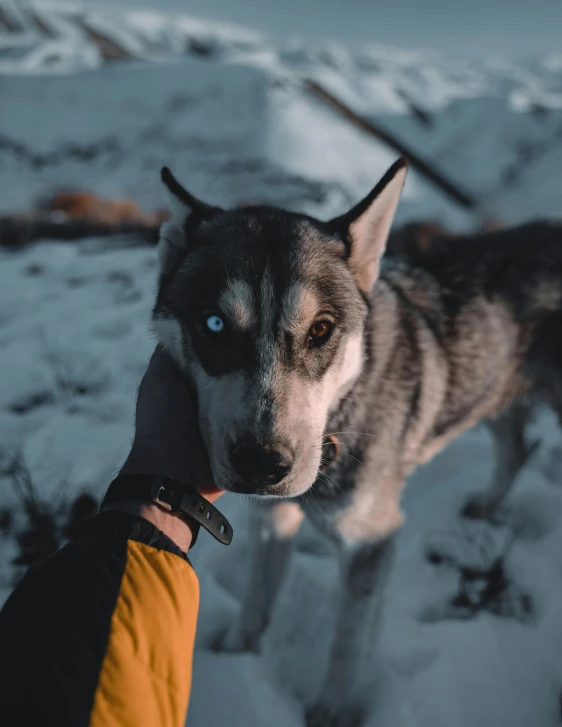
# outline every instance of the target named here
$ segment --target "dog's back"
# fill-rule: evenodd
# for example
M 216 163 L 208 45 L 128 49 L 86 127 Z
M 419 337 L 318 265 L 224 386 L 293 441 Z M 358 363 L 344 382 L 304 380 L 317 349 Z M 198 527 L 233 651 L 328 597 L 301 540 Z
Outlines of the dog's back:
M 477 235 L 452 238 L 436 237 L 424 252 L 411 251 L 404 259 L 404 266 L 418 274 L 420 270 L 434 282 L 439 304 L 436 335 L 454 361 L 459 346 L 466 365 L 472 370 L 472 378 L 484 360 L 493 361 L 500 350 L 505 349 L 505 364 L 513 373 L 514 392 L 506 391 L 506 396 L 527 392 L 544 398 L 562 414 L 562 391 L 559 382 L 562 370 L 562 344 L 560 338 L 562 327 L 562 224 L 536 222 L 519 227 Z M 494 338 L 483 351 L 477 346 L 482 331 L 491 324 L 494 329 Z
M 424 270 L 432 276 L 442 291 L 442 302 L 453 314 L 464 304 L 479 295 L 484 295 L 491 299 L 502 298 L 511 303 L 518 318 L 525 318 L 543 310 L 558 309 L 561 296 L 560 282 L 562 278 L 562 224 L 550 222 L 534 222 L 522 226 L 468 236 L 453 236 L 437 233 L 423 249 L 412 245 L 400 256 L 409 268 Z
M 496 420 L 517 405 L 532 408 L 537 401 L 545 401 L 562 417 L 562 344 L 559 337 L 562 323 L 562 225 L 535 223 L 516 228 L 470 236 L 435 236 L 424 250 L 411 246 L 407 254 L 386 256 L 372 295 L 372 310 L 368 327 L 370 355 L 351 398 L 335 414 L 330 424 L 332 430 L 368 432 L 373 440 L 345 435 L 344 442 L 355 457 L 362 459 L 382 441 L 400 463 L 399 471 L 403 477 L 419 464 L 428 460 L 462 432 L 483 420 Z

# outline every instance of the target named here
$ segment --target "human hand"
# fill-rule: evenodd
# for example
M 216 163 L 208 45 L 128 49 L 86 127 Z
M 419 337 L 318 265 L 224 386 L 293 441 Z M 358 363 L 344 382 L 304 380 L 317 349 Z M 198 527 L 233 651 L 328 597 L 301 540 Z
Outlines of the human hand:
M 146 474 L 165 475 L 178 481 L 191 484 L 208 500 L 213 502 L 224 492 L 214 484 L 206 450 L 199 431 L 194 397 L 187 383 L 179 373 L 175 364 L 162 347 L 157 346 L 139 388 L 136 411 L 135 434 L 131 450 L 119 474 Z M 185 550 L 186 539 L 191 540 L 191 531 L 184 521 L 165 512 L 155 504 L 125 503 L 118 508 L 139 514 L 149 520 Z

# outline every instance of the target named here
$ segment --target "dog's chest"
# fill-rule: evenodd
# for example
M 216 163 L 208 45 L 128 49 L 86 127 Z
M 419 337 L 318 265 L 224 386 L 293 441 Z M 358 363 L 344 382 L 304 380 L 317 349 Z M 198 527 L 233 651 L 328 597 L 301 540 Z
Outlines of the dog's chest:
M 338 518 L 346 509 L 352 506 L 353 494 L 360 460 L 347 456 L 343 446 L 337 460 L 327 467 L 319 472 L 313 485 L 300 499 L 301 506 L 307 515 L 322 530 L 332 530 Z

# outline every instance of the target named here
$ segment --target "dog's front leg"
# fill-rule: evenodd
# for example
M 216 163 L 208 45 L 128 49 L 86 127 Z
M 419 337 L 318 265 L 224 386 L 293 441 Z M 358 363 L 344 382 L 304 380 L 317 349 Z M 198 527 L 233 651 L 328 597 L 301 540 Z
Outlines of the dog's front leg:
M 238 619 L 225 637 L 222 648 L 228 651 L 258 651 L 260 639 L 268 624 L 270 615 L 287 570 L 291 555 L 293 538 L 301 525 L 304 514 L 296 503 L 286 501 L 273 505 L 252 504 L 251 543 L 251 559 L 249 576 Z
M 341 561 L 341 593 L 338 611 L 335 636 L 331 651 L 329 667 L 315 704 L 307 713 L 307 727 L 354 727 L 360 724 L 363 716 L 357 693 L 358 684 L 365 658 L 373 649 L 373 638 L 381 610 L 382 595 L 391 563 L 395 537 L 391 535 L 383 540 L 374 543 L 357 545 L 342 552 Z

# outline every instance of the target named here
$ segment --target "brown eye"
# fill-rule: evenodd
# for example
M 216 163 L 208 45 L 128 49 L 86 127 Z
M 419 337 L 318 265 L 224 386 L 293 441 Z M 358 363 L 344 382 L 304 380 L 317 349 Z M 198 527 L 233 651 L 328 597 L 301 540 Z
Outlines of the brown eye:
M 309 330 L 307 339 L 309 346 L 317 346 L 327 342 L 333 330 L 333 323 L 328 320 L 318 320 L 313 323 Z

